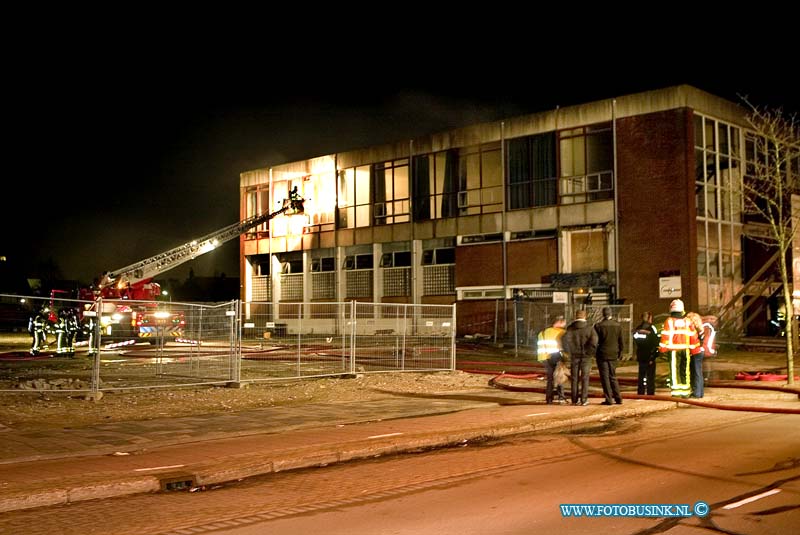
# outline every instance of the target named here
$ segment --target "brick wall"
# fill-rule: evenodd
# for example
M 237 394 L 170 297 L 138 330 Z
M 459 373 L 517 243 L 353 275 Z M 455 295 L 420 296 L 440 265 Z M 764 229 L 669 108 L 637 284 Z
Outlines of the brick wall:
M 694 189 L 694 162 L 692 146 L 692 110 L 680 109 L 620 119 L 617 123 L 619 240 L 620 280 L 619 297 L 634 305 L 634 319 L 647 309 L 656 314 L 668 312 L 669 299 L 659 299 L 658 277 L 660 271 L 680 270 L 682 285 L 682 298 L 689 309 L 697 306 L 696 235 L 696 215 Z

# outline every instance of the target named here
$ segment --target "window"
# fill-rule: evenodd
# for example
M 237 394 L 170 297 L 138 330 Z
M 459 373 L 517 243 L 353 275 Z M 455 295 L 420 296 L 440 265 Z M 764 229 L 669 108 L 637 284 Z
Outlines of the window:
M 354 298 L 364 298 L 371 297 L 373 293 L 373 254 L 365 251 L 371 250 L 371 246 L 354 246 L 348 250 L 343 263 L 343 268 L 346 272 L 345 277 L 345 298 L 349 299 Z
M 370 166 L 366 165 L 342 170 L 338 172 L 338 217 L 337 228 L 353 228 L 370 226 Z
M 442 295 L 450 295 L 455 293 L 455 240 L 451 238 L 428 240 L 423 243 L 422 261 L 423 269 L 423 295 L 427 296 Z
M 607 236 L 604 228 L 590 228 L 563 232 L 563 237 L 565 272 L 570 273 L 576 273 L 605 271 L 609 270 Z
M 586 202 L 613 198 L 613 141 L 610 122 L 597 125 L 566 130 L 559 132 L 560 192 L 562 204 Z
M 374 200 L 374 221 L 376 225 L 408 222 L 410 217 L 409 194 L 408 158 L 376 164 L 372 168 Z
M 357 255 L 347 255 L 344 260 L 343 269 L 348 270 L 354 270 L 373 269 L 373 254 L 359 254 Z
M 302 274 L 303 262 L 302 257 L 302 253 L 298 252 L 291 252 L 289 253 L 282 253 L 277 255 L 281 268 L 281 274 Z
M 311 260 L 310 268 L 312 272 L 326 272 L 335 271 L 335 259 L 332 257 L 324 257 L 322 258 L 315 258 Z
M 252 270 L 253 276 L 260 277 L 265 277 L 269 276 L 271 272 L 270 267 L 271 267 L 271 263 L 269 255 L 261 255 L 257 256 L 248 257 Z
M 423 251 L 422 265 L 453 264 L 455 263 L 455 248 L 449 247 L 450 248 L 427 249 Z
M 276 237 L 302 234 L 304 228 L 308 221 L 306 214 L 297 214 L 290 217 L 277 217 L 270 220 L 271 230 L 271 235 Z M 273 205 L 270 212 L 280 209 L 283 205 L 284 200 L 289 199 L 290 191 L 296 188 L 299 195 L 302 197 L 306 196 L 303 189 L 305 184 L 302 176 L 288 180 L 277 180 L 272 183 L 272 199 Z
M 412 261 L 411 252 L 407 250 L 398 250 L 392 251 L 393 248 L 408 247 L 408 243 L 397 243 L 395 244 L 384 244 L 384 252 L 381 257 L 380 266 L 383 270 L 383 295 L 387 297 L 401 297 L 411 295 L 411 267 Z
M 496 242 L 503 242 L 503 233 L 487 233 L 489 234 L 467 235 L 459 237 L 459 245 L 466 245 L 479 243 Z
M 254 217 L 271 212 L 269 204 L 269 192 L 268 185 L 265 184 L 249 190 L 244 197 L 246 202 L 245 211 L 246 218 Z M 258 233 L 264 233 L 268 232 L 268 222 L 265 222 L 251 229 L 247 233 L 247 238 L 252 239 L 258 237 Z
M 304 178 L 304 190 L 305 196 L 304 209 L 309 218 L 309 224 L 315 227 L 317 231 L 326 228 L 323 226 L 328 225 L 331 229 L 334 222 L 334 217 L 336 205 L 335 176 L 334 171 L 311 175 Z
M 510 241 L 524 240 L 548 238 L 553 238 L 557 236 L 557 232 L 556 229 L 547 229 L 543 230 L 532 230 L 515 232 L 511 232 L 510 237 Z
M 280 280 L 280 297 L 282 301 L 301 301 L 303 298 L 303 257 L 302 252 L 295 252 L 283 253 L 276 255 L 279 262 L 281 271 Z
M 380 267 L 388 268 L 393 267 L 411 267 L 411 255 L 410 251 L 397 251 L 399 252 L 384 253 L 381 258 Z
M 413 158 L 413 170 L 414 220 L 418 221 L 454 217 L 458 215 L 458 150 L 450 150 L 432 154 L 420 155 Z
M 509 210 L 542 206 L 556 205 L 556 188 L 557 184 L 556 163 L 555 133 L 546 133 L 514 139 L 507 141 L 508 165 L 508 206 Z
M 697 226 L 697 265 L 700 307 L 722 305 L 741 288 L 741 268 L 737 265 L 741 260 L 742 216 L 743 207 L 742 190 L 742 132 L 740 128 L 695 113 L 693 118 L 695 167 L 695 191 Z M 750 143 L 745 143 L 745 154 L 751 158 L 755 158 L 756 150 Z
M 315 300 L 330 299 L 335 299 L 337 290 L 336 279 L 336 266 L 333 248 L 312 250 L 311 257 L 309 265 L 311 281 L 311 298 Z
M 416 156 L 413 160 L 413 177 L 414 221 L 420 221 L 476 214 L 498 212 L 502 210 L 502 173 L 500 143 L 496 142 L 483 145 L 445 151 L 437 153 Z
M 459 215 L 473 215 L 487 213 L 498 212 L 502 210 L 502 174 L 500 146 L 499 142 L 459 149 L 458 191 L 460 196 L 457 201 Z

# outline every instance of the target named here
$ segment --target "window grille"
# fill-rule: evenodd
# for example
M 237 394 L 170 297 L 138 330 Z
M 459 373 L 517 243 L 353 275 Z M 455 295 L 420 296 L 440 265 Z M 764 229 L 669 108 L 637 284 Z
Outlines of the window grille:
M 390 297 L 411 296 L 411 268 L 405 267 L 399 268 L 387 268 L 383 270 L 383 290 L 384 296 Z
M 353 298 L 372 297 L 373 274 L 372 270 L 353 270 L 346 273 L 346 298 L 350 299 Z
M 303 275 L 302 274 L 289 274 L 281 275 L 281 301 L 303 301 Z
M 430 266 L 424 266 L 423 275 L 423 294 L 428 296 L 433 295 L 449 295 L 455 293 L 455 265 L 432 265 Z
M 271 278 L 268 276 L 259 276 L 253 277 L 252 290 L 252 301 L 272 301 L 271 290 Z
M 312 273 L 312 299 L 335 299 L 336 295 L 335 272 L 323 272 L 319 273 Z

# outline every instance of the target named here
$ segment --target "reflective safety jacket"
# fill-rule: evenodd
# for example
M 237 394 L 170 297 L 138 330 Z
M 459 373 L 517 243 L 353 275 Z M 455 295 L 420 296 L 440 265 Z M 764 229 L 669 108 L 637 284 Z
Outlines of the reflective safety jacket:
M 715 338 L 716 332 L 712 325 L 708 323 L 703 323 L 702 349 L 706 357 L 716 355 Z
M 691 321 L 687 318 L 668 317 L 665 321 L 661 334 L 661 339 L 659 345 L 659 352 L 666 352 L 676 350 L 684 350 L 688 349 L 693 355 L 701 350 L 700 342 L 697 331 Z
M 559 353 L 561 349 L 561 338 L 566 330 L 556 327 L 548 327 L 539 333 L 537 340 L 537 361 L 545 361 L 554 353 Z

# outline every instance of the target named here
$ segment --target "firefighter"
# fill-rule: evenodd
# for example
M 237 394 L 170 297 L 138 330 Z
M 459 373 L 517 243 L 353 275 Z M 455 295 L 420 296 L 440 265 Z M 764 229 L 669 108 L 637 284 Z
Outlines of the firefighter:
M 692 354 L 697 353 L 700 347 L 698 333 L 691 320 L 686 315 L 684 304 L 681 299 L 675 299 L 670 304 L 670 316 L 665 320 L 661 334 L 661 339 L 659 345 L 659 351 L 663 353 L 670 352 L 670 366 L 671 396 L 676 397 L 687 398 L 691 395 L 690 376 L 690 359 Z
M 53 326 L 56 336 L 57 347 L 56 352 L 58 354 L 66 354 L 68 351 L 66 337 L 66 321 L 65 312 L 63 311 L 58 314 Z
M 86 322 L 83 326 L 83 334 L 88 337 L 88 355 L 93 356 L 98 354 L 97 333 L 97 327 L 96 318 L 93 316 L 88 316 Z
M 34 316 L 29 319 L 29 331 L 32 337 L 32 346 L 30 352 L 31 355 L 38 355 L 40 351 L 48 350 L 47 341 L 47 333 L 49 309 L 46 307 L 42 307 Z
M 63 324 L 64 336 L 63 353 L 74 356 L 75 352 L 74 343 L 79 327 L 76 311 L 72 308 L 68 308 L 64 310 L 62 318 Z
M 98 286 L 101 290 L 112 285 L 115 281 L 115 278 L 113 278 L 111 272 L 107 271 L 104 271 L 100 279 Z

